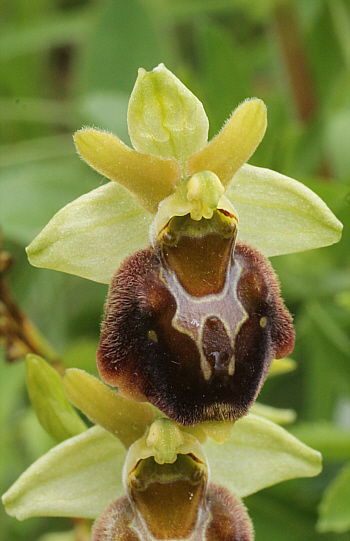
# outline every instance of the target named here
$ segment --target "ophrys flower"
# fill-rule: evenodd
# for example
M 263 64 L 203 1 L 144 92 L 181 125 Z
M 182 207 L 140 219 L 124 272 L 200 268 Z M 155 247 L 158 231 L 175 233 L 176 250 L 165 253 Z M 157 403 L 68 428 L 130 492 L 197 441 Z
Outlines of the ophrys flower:
M 268 256 L 322 246 L 338 241 L 342 226 L 321 200 L 298 182 L 273 172 L 245 165 L 264 135 L 266 127 L 266 108 L 260 99 L 247 100 L 236 109 L 217 137 L 207 143 L 208 121 L 201 103 L 163 65 L 148 73 L 141 69 L 130 100 L 128 114 L 129 133 L 135 150 L 130 149 L 112 134 L 91 128 L 80 130 L 75 136 L 76 145 L 82 157 L 96 170 L 127 188 L 128 192 L 111 182 L 82 197 L 58 213 L 27 250 L 34 264 L 77 274 L 108 283 L 126 255 L 146 245 L 150 228 L 151 246 L 130 256 L 123 264 L 112 281 L 98 356 L 98 365 L 102 379 L 130 397 L 148 400 L 177 422 L 190 425 L 212 419 L 237 419 L 247 412 L 264 381 L 273 358 L 286 356 L 293 349 L 294 335 L 291 318 L 280 297 L 277 280 L 270 265 L 256 249 Z

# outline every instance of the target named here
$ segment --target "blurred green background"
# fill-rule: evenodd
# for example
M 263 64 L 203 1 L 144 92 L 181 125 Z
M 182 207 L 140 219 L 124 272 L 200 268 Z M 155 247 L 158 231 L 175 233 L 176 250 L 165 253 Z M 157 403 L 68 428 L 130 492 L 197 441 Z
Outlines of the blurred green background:
M 0 45 L 1 132 L 0 217 L 4 248 L 14 256 L 15 264 L 6 277 L 17 302 L 68 364 L 96 373 L 94 360 L 107 287 L 78 278 L 30 267 L 23 250 L 59 208 L 100 184 L 103 179 L 76 157 L 71 134 L 85 124 L 113 131 L 128 143 L 126 116 L 128 98 L 140 67 L 150 70 L 163 61 L 202 101 L 208 115 L 213 137 L 238 103 L 249 97 L 260 97 L 267 103 L 269 124 L 266 136 L 249 163 L 273 169 L 304 182 L 323 198 L 344 225 L 343 240 L 336 246 L 272 259 L 288 307 L 294 316 L 297 338 L 293 356 L 298 366 L 295 372 L 267 380 L 259 399 L 262 403 L 297 410 L 298 420 L 289 430 L 324 454 L 324 472 L 316 479 L 289 481 L 245 499 L 254 523 L 257 541 L 341 541 L 350 539 L 350 471 L 341 469 L 350 462 L 350 241 L 350 3 L 346 0 L 79 0 L 1 0 Z M 27 399 L 23 360 L 7 363 L 3 353 L 0 371 L 1 399 L 0 488 L 3 493 L 26 467 L 53 445 L 36 420 Z M 22 523 L 8 517 L 1 508 L 1 541 L 36 541 L 45 533 L 71 529 L 70 520 L 30 519 Z M 316 529 L 319 502 L 324 497 L 323 533 Z

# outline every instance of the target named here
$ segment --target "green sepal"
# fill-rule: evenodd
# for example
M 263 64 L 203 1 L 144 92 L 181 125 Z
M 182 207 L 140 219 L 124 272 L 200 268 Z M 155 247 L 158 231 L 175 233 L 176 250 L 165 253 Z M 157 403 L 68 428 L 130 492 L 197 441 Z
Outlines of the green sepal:
M 160 65 L 150 72 L 146 72 L 143 68 L 139 69 L 138 76 L 129 102 L 127 119 L 130 138 L 135 149 L 142 153 L 150 154 L 166 158 L 172 158 L 176 160 L 184 171 L 187 160 L 195 152 L 201 149 L 206 145 L 208 134 L 209 122 L 202 104 L 164 65 Z
M 238 213 L 239 219 L 239 225 L 238 238 L 243 241 L 255 247 L 267 257 L 302 251 L 330 245 L 340 240 L 342 229 L 342 225 L 322 200 L 313 192 L 302 183 L 271 170 L 252 166 L 246 164 L 239 169 L 228 186 L 225 195 L 230 201 Z
M 110 182 L 82 196 L 66 206 L 59 211 L 27 248 L 28 259 L 32 265 L 56 270 L 80 276 L 94 281 L 109 284 L 119 266 L 126 256 L 137 250 L 146 246 L 149 240 L 149 235 L 148 231 L 153 219 L 152 215 L 143 209 L 127 191 L 114 182 Z
M 245 497 L 267 487 L 286 480 L 301 477 L 311 477 L 319 474 L 322 468 L 320 453 L 306 446 L 281 427 L 257 415 L 250 414 L 235 423 L 230 439 L 219 448 L 216 443 L 208 439 L 204 447 L 211 472 L 211 481 L 225 486 L 240 497 Z
M 84 432 L 87 428 L 84 422 L 70 404 L 64 391 L 61 377 L 56 370 L 49 365 L 45 360 L 37 355 L 32 354 L 28 354 L 26 358 L 26 372 L 28 393 L 34 410 L 40 423 L 46 431 L 56 442 L 60 442 Z
M 95 377 L 82 370 L 73 368 L 67 370 L 63 378 L 63 384 L 66 393 L 71 402 L 87 416 L 90 420 L 116 435 L 126 448 L 143 436 L 147 428 L 154 418 L 154 414 L 153 410 L 148 403 L 141 403 L 124 398 L 120 396 Z
M 75 437 L 65 441 L 52 449 L 28 468 L 4 495 L 2 499 L 8 514 L 20 520 L 35 516 L 51 516 L 70 517 L 94 519 L 102 513 L 110 501 L 123 495 L 122 470 L 126 454 L 123 446 L 116 437 L 100 427 L 96 426 Z

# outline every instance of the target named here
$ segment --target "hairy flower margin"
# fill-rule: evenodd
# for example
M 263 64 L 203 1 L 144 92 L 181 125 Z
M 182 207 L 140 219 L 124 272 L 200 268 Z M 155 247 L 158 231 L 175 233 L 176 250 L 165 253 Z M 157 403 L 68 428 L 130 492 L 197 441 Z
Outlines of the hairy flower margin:
M 208 122 L 202 105 L 184 85 L 162 65 L 148 73 L 141 69 L 129 103 L 128 116 L 129 134 L 135 150 L 126 146 L 114 135 L 92 128 L 83 129 L 75 134 L 75 143 L 82 158 L 98 171 L 115 182 L 110 182 L 83 196 L 59 211 L 27 249 L 29 258 L 33 265 L 59 270 L 104 283 L 110 283 L 115 271 L 128 254 L 160 239 L 173 217 L 189 215 L 192 221 L 210 220 L 217 209 L 229 216 L 238 238 L 256 248 L 266 256 L 295 252 L 332 244 L 340 239 L 342 226 L 319 197 L 297 181 L 271 171 L 245 164 L 263 138 L 266 128 L 266 108 L 260 99 L 247 100 L 236 109 L 217 137 L 207 144 Z M 235 503 L 228 504 L 229 496 L 216 491 L 215 485 L 208 485 L 208 461 L 211 467 L 210 482 L 224 484 L 239 498 L 283 480 L 301 476 L 317 475 L 321 467 L 319 454 L 302 444 L 280 427 L 258 415 L 250 414 L 237 422 L 231 435 L 232 422 L 204 422 L 192 427 L 182 427 L 149 404 L 140 404 L 120 397 L 84 371 L 68 370 L 62 382 L 50 374 L 44 360 L 28 358 L 28 366 L 41 366 L 38 373 L 46 374 L 52 399 L 32 390 L 33 408 L 48 415 L 37 414 L 45 428 L 61 442 L 65 431 L 67 439 L 30 467 L 3 497 L 8 512 L 20 519 L 32 516 L 65 516 L 97 518 L 111 500 L 127 493 L 128 497 L 109 508 L 108 515 L 115 514 L 117 522 L 125 527 L 141 513 L 140 529 L 148 516 L 148 531 L 152 531 L 152 501 L 139 496 L 151 478 L 164 476 L 170 490 L 184 482 L 196 483 L 202 478 L 204 494 L 211 494 L 198 509 L 214 504 L 218 516 L 234 508 Z M 72 403 L 100 426 L 85 430 L 62 392 L 61 384 Z M 251 528 L 245 518 L 241 523 L 247 540 L 252 538 Z M 96 525 L 95 540 L 108 538 L 99 536 L 104 527 L 103 518 Z M 126 457 L 123 483 L 116 471 L 121 469 Z M 133 472 L 136 476 L 134 485 L 129 475 Z M 280 416 L 271 410 L 266 414 Z

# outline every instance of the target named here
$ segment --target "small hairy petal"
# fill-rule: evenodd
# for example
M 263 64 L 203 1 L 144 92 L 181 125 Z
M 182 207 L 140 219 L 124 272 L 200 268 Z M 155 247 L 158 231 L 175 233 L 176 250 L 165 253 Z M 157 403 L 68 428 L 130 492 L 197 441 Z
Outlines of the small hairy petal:
M 72 404 L 83 412 L 90 420 L 116 435 L 123 444 L 127 448 L 144 434 L 148 425 L 153 418 L 153 413 L 149 404 L 131 401 L 118 395 L 96 378 L 83 370 L 73 369 L 66 370 L 63 379 L 63 385 L 66 393 Z
M 205 541 L 254 541 L 254 535 L 253 526 L 246 509 L 244 505 L 240 499 L 232 494 L 225 488 L 211 483 L 208 492 L 208 500 L 210 503 L 210 511 L 213 517 L 207 527 L 205 535 Z
M 81 156 L 89 165 L 108 178 L 117 182 L 129 190 L 144 208 L 151 213 L 156 213 L 159 203 L 171 193 L 181 174 L 178 164 L 173 160 L 147 154 L 142 154 L 128 147 L 117 137 L 110 133 L 92 128 L 85 128 L 75 133 L 74 140 L 78 151 Z
M 134 515 L 129 499 L 125 496 L 113 502 L 96 521 L 92 533 L 91 541 L 144 541 L 142 539 L 132 526 Z
M 266 105 L 259 99 L 251 99 L 244 102 L 235 110 L 221 131 L 216 137 L 212 139 L 206 147 L 192 155 L 188 161 L 187 168 L 187 174 L 192 175 L 201 171 L 207 170 L 216 174 L 225 188 L 237 171 L 250 157 L 254 152 L 261 141 L 265 133 L 267 125 Z

